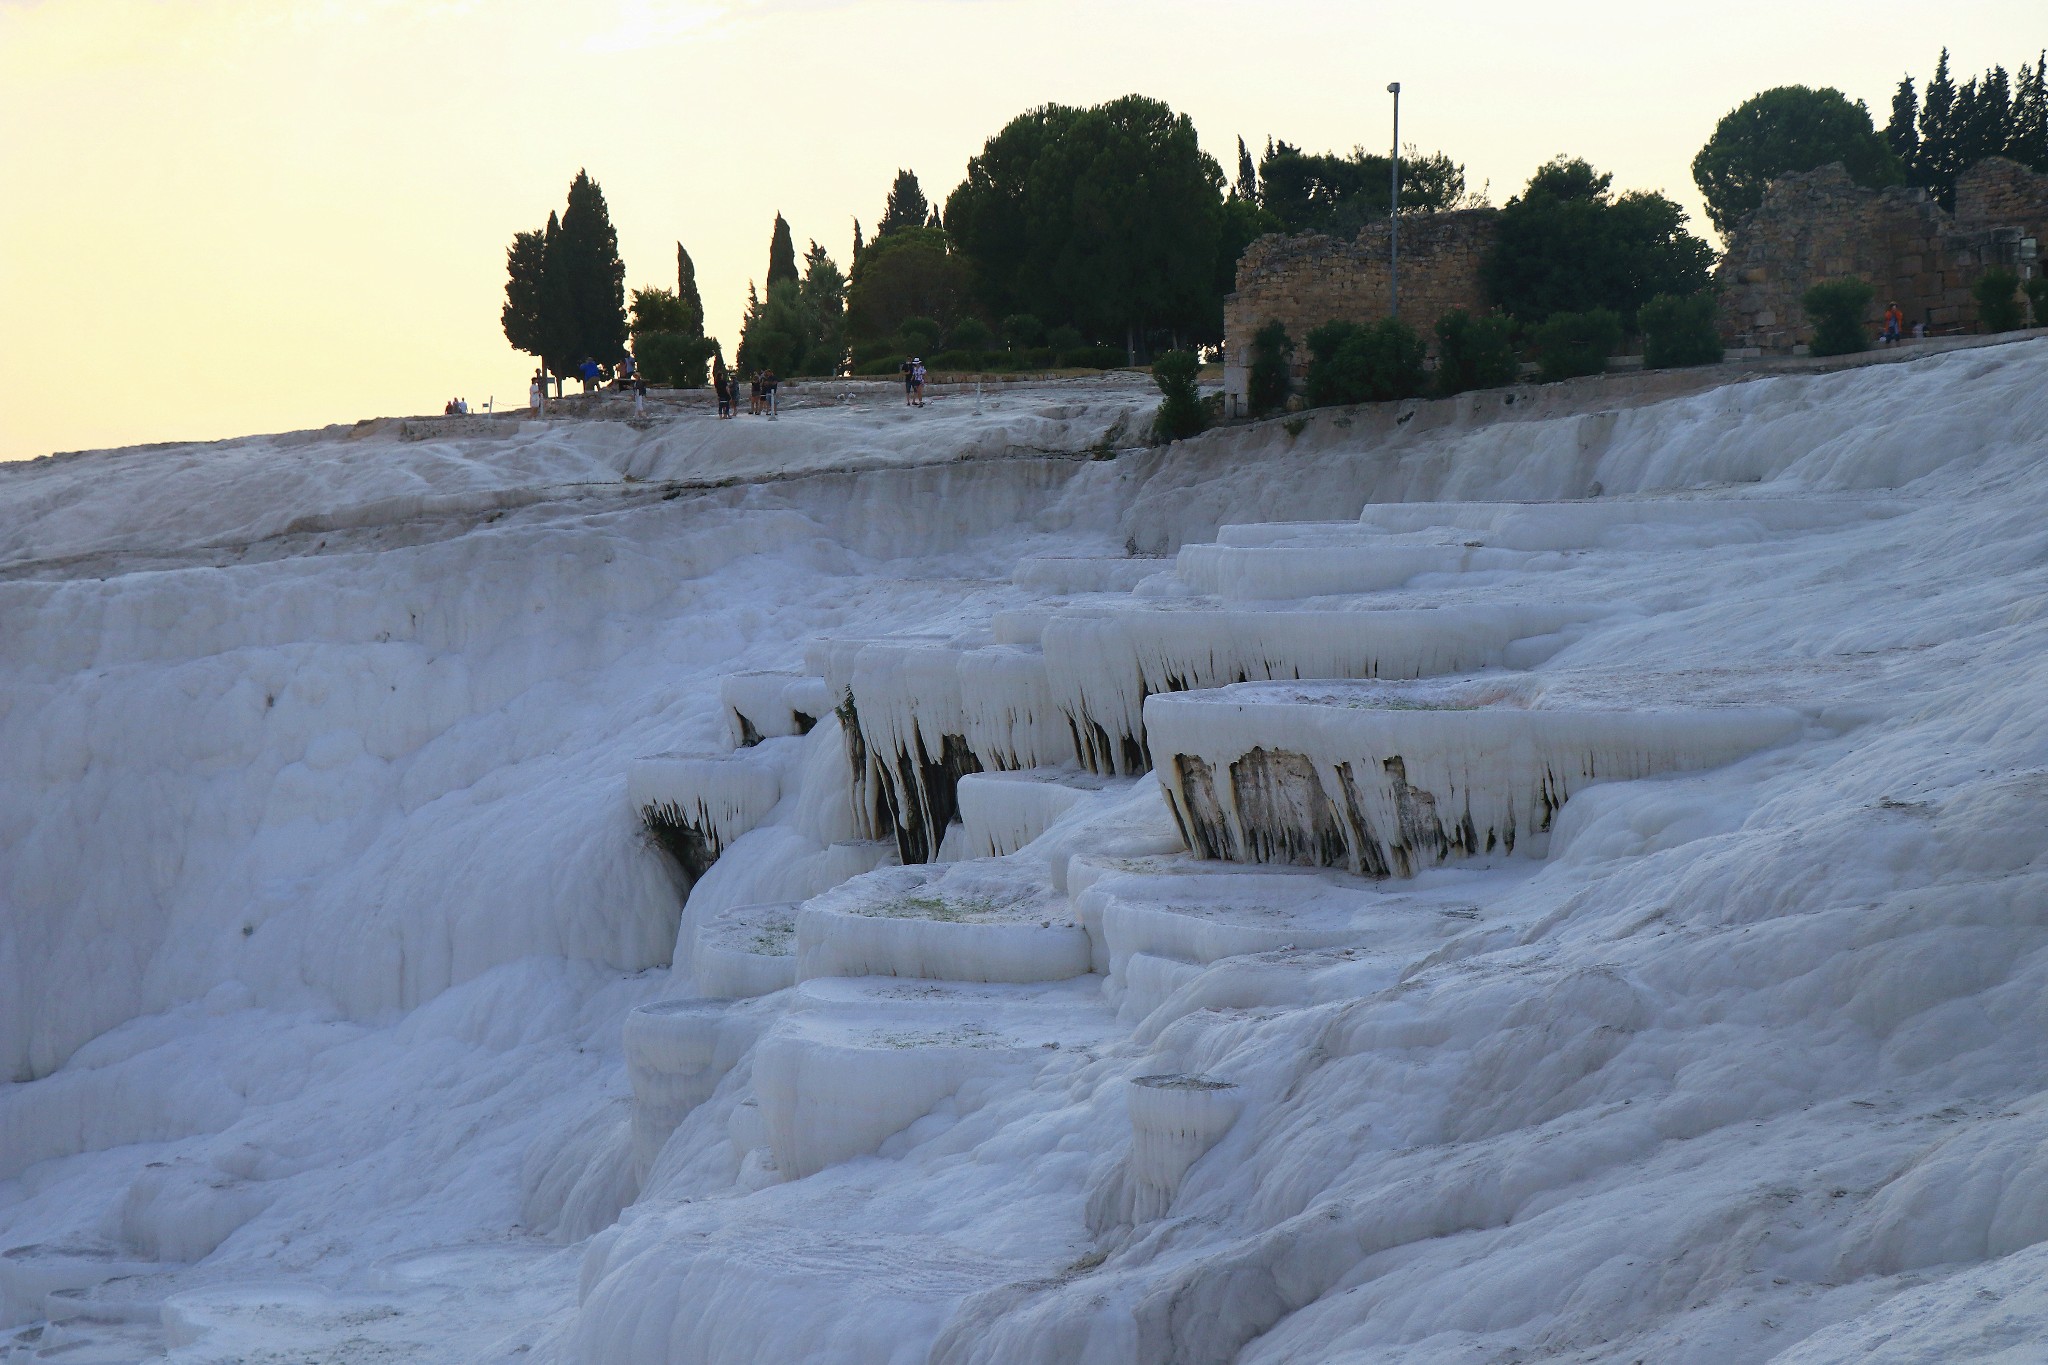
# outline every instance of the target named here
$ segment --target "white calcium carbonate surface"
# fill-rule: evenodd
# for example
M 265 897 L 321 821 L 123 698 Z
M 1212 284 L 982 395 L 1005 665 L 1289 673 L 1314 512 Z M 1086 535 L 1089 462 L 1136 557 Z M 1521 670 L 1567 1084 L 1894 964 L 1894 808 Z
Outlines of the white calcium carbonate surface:
M 1469 396 L 1405 422 L 1255 424 L 1103 462 L 1090 448 L 1145 421 L 1142 381 L 1027 386 L 925 409 L 816 407 L 767 422 L 505 424 L 502 434 L 402 441 L 394 425 L 0 465 L 0 1150 L 0 1357 L 110 1361 L 518 1362 L 522 1365 L 1445 1365 L 1504 1360 L 1701 1365 L 2036 1359 L 2048 1334 L 2048 651 L 2048 343 L 2031 341 L 1834 375 L 1762 379 L 1623 411 Z M 1188 618 L 1188 636 L 1078 659 L 1130 694 L 1198 647 L 1251 678 L 1344 664 L 1344 640 L 1218 612 L 1217 591 L 1249 602 L 1351 592 L 1312 608 L 1451 618 L 1538 602 L 1616 606 L 1485 664 L 1565 711 L 1623 690 L 1646 713 L 1716 704 L 1797 711 L 1799 734 L 1730 766 L 1576 789 L 1557 813 L 1546 856 L 1425 869 L 1408 881 L 1203 862 L 1183 852 L 1157 780 L 1125 776 L 1071 802 L 1029 802 L 986 773 L 964 787 L 963 862 L 896 868 L 831 708 L 867 677 L 860 723 L 907 746 L 970 732 L 990 766 L 1064 764 L 1045 706 L 1064 684 L 1051 624 L 1100 609 Z M 621 795 L 636 757 L 728 747 L 728 701 L 769 708 L 749 756 L 775 789 L 688 895 Z M 773 949 L 785 906 L 794 950 L 723 965 L 700 947 Z M 1261 739 L 1192 719 L 1216 760 Z M 822 641 L 894 639 L 895 669 Z

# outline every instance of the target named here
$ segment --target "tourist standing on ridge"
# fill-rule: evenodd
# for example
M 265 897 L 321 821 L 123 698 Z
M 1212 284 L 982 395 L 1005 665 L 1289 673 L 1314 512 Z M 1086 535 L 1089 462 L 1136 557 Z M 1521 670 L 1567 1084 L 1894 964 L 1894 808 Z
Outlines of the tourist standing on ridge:
M 1903 326 L 1903 315 L 1895 299 L 1889 306 L 1883 317 L 1882 341 L 1887 345 L 1897 344 L 1900 340 Z
M 529 402 L 533 417 L 537 419 L 543 415 L 543 409 L 546 392 L 546 375 L 544 370 L 538 367 L 529 385 Z
M 915 399 L 915 392 L 914 369 L 916 362 L 913 358 L 904 360 L 900 367 L 903 377 L 906 406 L 914 405 Z
M 911 375 L 915 401 L 915 405 L 920 408 L 924 406 L 924 389 L 927 371 L 920 357 L 913 357 Z
M 776 420 L 777 413 L 776 409 L 778 378 L 773 370 L 769 367 L 762 376 L 762 394 L 765 411 L 771 421 Z
M 722 356 L 714 356 L 712 377 L 717 405 L 717 414 L 720 419 L 728 419 L 732 414 L 732 388 L 731 377 L 724 364 Z

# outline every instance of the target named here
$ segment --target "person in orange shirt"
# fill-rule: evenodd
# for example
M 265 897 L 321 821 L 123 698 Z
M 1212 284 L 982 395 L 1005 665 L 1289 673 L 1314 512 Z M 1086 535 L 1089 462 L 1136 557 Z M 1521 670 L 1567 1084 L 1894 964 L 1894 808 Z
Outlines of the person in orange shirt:
M 1903 315 L 1896 301 L 1892 301 L 1883 317 L 1882 341 L 1887 345 L 1895 344 L 1900 340 L 1903 323 Z

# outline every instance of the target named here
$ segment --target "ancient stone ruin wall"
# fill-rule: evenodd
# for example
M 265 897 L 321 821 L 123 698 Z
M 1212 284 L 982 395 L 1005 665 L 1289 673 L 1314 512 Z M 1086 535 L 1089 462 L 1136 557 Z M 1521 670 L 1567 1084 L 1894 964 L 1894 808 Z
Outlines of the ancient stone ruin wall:
M 1799 301 L 1808 287 L 1823 280 L 1854 276 L 1871 284 L 1875 293 L 1866 320 L 1874 337 L 1888 303 L 1897 301 L 1909 332 L 1918 323 L 1932 334 L 1967 332 L 1977 327 L 1977 307 L 1970 288 L 1986 269 L 2001 265 L 2025 276 L 2038 268 L 2038 242 L 2048 224 L 2048 179 L 2001 158 L 1992 158 L 1958 177 L 1956 215 L 1947 214 L 1923 189 L 1900 187 L 1877 190 L 1856 186 L 1839 163 L 1775 180 L 1761 205 L 1733 231 L 1718 272 L 1721 332 L 1727 344 L 1785 351 L 1811 340 L 1812 328 Z
M 1957 180 L 1955 221 L 1960 229 L 1975 225 L 1987 228 L 2019 228 L 2023 239 L 2032 238 L 2037 244 L 2048 239 L 2048 177 L 2000 156 L 1978 163 Z M 2039 269 L 2038 244 L 2034 267 Z
M 1370 224 L 1349 242 L 1321 234 L 1269 235 L 1249 245 L 1237 268 L 1235 292 L 1225 299 L 1225 388 L 1227 409 L 1239 413 L 1246 393 L 1253 334 L 1272 321 L 1280 321 L 1296 346 L 1296 373 L 1304 373 L 1309 359 L 1304 340 L 1309 331 L 1331 320 L 1371 322 L 1390 314 L 1389 225 L 1383 221 Z M 1488 309 L 1480 279 L 1481 263 L 1497 233 L 1497 211 L 1487 208 L 1401 217 L 1399 245 L 1400 315 L 1434 345 L 1434 322 L 1445 312 L 1459 308 L 1478 315 Z

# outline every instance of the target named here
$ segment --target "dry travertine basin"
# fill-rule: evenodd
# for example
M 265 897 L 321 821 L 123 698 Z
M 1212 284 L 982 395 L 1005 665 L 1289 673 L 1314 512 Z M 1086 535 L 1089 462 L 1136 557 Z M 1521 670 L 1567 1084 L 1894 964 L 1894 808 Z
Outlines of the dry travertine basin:
M 749 752 L 702 755 L 665 754 L 634 760 L 628 771 L 628 800 L 645 825 L 682 864 L 692 881 L 701 876 L 733 841 L 759 823 L 780 800 L 780 783 L 774 769 Z
M 1152 767 L 1143 724 L 1143 698 L 1158 693 L 1207 689 L 1247 681 L 1313 678 L 1408 678 L 1469 673 L 1505 663 L 1527 667 L 1565 643 L 1556 633 L 1611 609 L 1597 605 L 1531 602 L 1367 609 L 1244 607 L 1217 608 L 1209 602 L 1168 602 L 1056 614 L 1043 629 L 1043 646 L 1054 701 L 1063 713 L 1082 763 L 1095 771 L 1137 775 Z M 1511 644 L 1545 637 L 1550 647 L 1512 652 Z
M 1546 700 L 1534 680 L 1502 677 L 1403 683 L 1351 681 L 1241 684 L 1204 692 L 1155 695 L 1145 702 L 1146 724 L 1167 798 L 1191 850 L 1207 858 L 1336 867 L 1371 876 L 1404 876 L 1455 859 L 1519 851 L 1541 857 L 1555 813 L 1574 792 L 1595 783 L 1719 766 L 1799 734 L 1800 713 L 1781 707 L 1632 705 L 1629 698 Z

